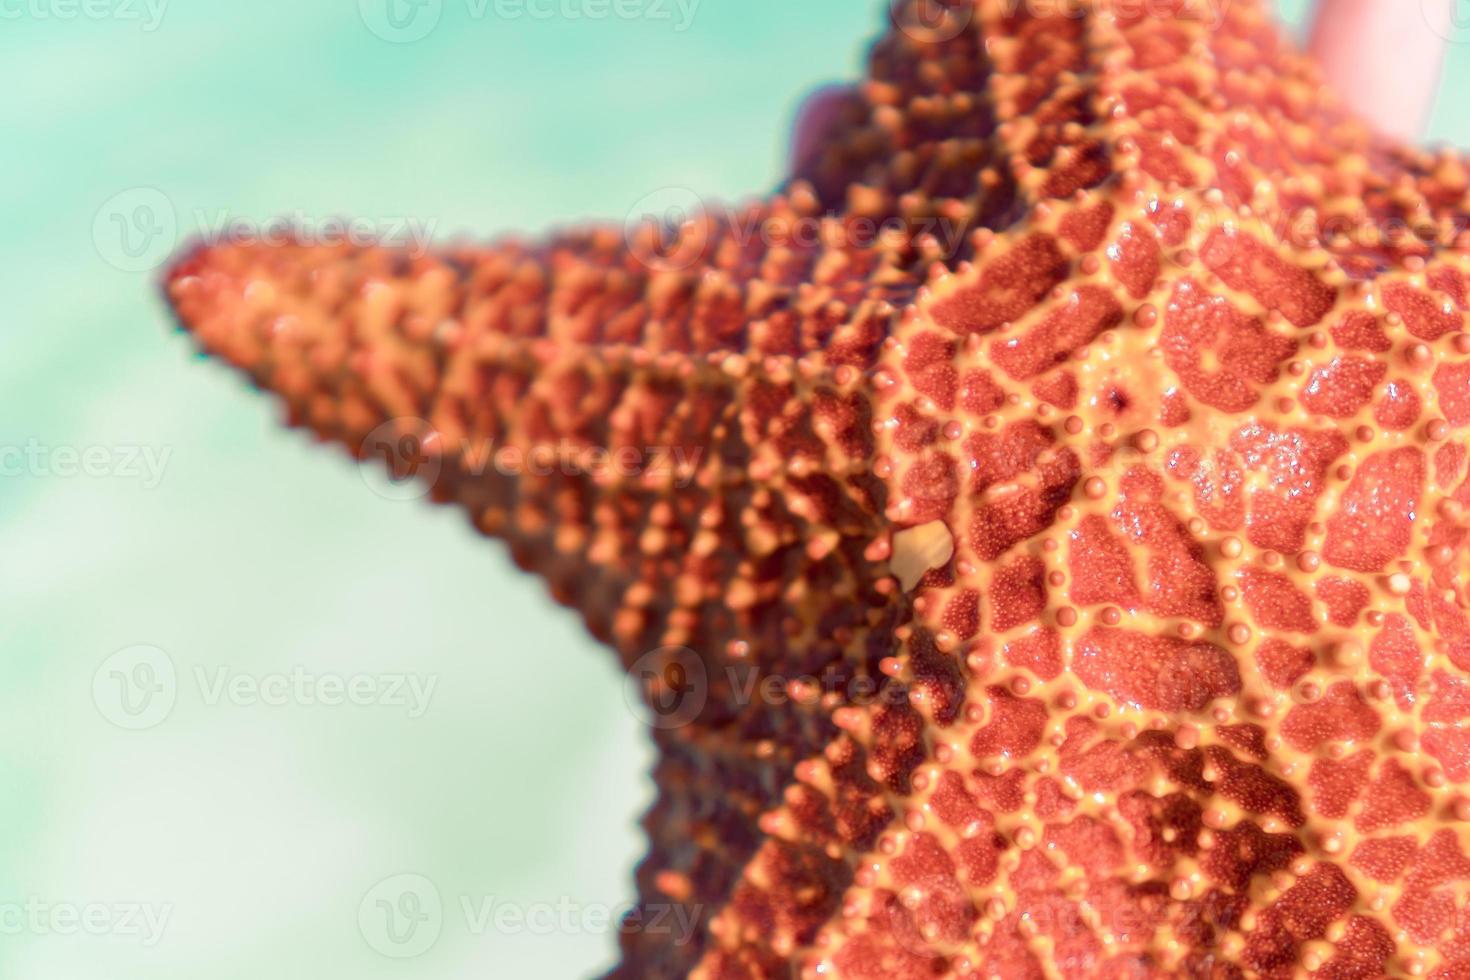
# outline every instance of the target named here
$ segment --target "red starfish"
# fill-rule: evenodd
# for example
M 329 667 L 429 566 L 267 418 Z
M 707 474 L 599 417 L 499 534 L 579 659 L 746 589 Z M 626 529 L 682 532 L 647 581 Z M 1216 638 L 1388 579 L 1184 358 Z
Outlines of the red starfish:
M 758 204 L 699 214 L 675 229 L 611 227 L 419 256 L 348 247 L 202 248 L 178 262 L 166 286 L 182 322 L 204 346 L 283 398 L 293 419 L 361 454 L 427 462 L 437 498 L 460 503 L 649 683 L 661 795 L 644 821 L 653 845 L 636 878 L 644 907 L 681 902 L 701 926 L 689 944 L 635 916 L 624 929 L 622 977 L 1243 976 L 1470 976 L 1470 869 L 1461 826 L 1470 816 L 1470 624 L 1467 577 L 1470 274 L 1465 161 L 1384 144 L 1339 106 L 1254 0 L 1234 0 L 1213 24 L 1197 2 L 1020 4 L 1006 0 L 914 0 L 873 50 L 869 77 L 779 193 Z

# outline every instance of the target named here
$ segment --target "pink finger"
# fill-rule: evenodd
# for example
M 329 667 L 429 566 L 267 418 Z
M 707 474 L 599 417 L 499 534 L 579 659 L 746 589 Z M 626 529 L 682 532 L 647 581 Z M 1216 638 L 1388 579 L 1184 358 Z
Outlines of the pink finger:
M 1445 26 L 1450 24 L 1457 0 L 1318 0 L 1308 48 L 1321 64 L 1328 84 L 1383 134 L 1407 140 L 1420 139 L 1434 101 L 1448 41 Z

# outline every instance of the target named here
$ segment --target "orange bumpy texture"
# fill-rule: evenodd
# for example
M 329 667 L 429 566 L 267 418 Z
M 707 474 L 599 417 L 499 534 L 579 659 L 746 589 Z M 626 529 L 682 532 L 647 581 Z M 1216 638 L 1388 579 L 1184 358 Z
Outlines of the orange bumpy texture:
M 282 397 L 293 420 L 368 456 L 399 437 L 421 441 L 438 498 L 458 502 L 641 672 L 661 705 L 696 710 L 656 716 L 658 800 L 645 819 L 652 849 L 636 875 L 645 917 L 626 924 L 619 977 L 1470 977 L 1470 548 L 1467 170 L 1463 158 L 1386 145 L 1340 106 L 1258 3 L 899 2 L 862 85 L 843 100 L 821 144 L 773 197 L 662 229 L 607 227 L 418 256 L 343 246 L 203 247 L 179 261 L 166 286 L 180 319 L 201 345 Z M 666 464 L 612 468 L 567 463 L 566 446 L 644 452 L 658 446 Z M 660 908 L 678 902 L 699 927 L 684 944 Z M 505 464 L 498 451 L 563 453 L 559 465 Z

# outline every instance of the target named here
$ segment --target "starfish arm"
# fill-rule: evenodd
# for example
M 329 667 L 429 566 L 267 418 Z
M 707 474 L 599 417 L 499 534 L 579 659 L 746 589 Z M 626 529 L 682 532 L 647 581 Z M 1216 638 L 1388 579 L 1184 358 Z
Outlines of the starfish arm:
M 988 14 L 972 2 L 896 0 L 884 6 L 888 23 L 870 51 L 866 78 L 855 88 L 825 90 L 799 124 L 787 186 L 808 188 L 832 212 L 848 212 L 873 221 L 891 222 L 938 241 L 947 260 L 967 255 L 969 233 L 979 227 L 1002 228 L 1018 216 L 1013 185 L 1004 160 L 1009 148 L 997 129 L 995 77 L 983 42 L 996 31 L 979 29 Z
M 763 836 L 735 831 L 778 805 L 799 761 L 820 754 L 839 733 L 830 718 L 852 679 L 878 677 L 877 660 L 893 651 L 885 565 L 864 552 L 878 532 L 884 490 L 873 470 L 873 431 L 863 392 L 883 341 L 916 287 L 900 270 L 855 244 L 856 231 L 795 195 L 667 229 L 596 229 L 559 235 L 544 243 L 453 247 L 425 255 L 347 246 L 226 246 L 195 249 L 174 265 L 164 287 L 180 323 L 202 347 L 280 398 L 293 422 L 430 485 L 437 499 L 464 507 L 480 531 L 507 540 L 518 563 L 544 576 L 557 599 L 577 609 L 665 710 L 647 716 L 661 750 L 658 800 L 645 821 L 654 847 L 638 874 L 642 918 L 674 905 L 699 928 L 688 945 L 671 946 L 664 932 L 625 929 L 626 969 L 697 960 L 713 910 L 724 904 Z M 810 697 L 786 697 L 791 681 L 810 684 Z M 690 679 L 698 681 L 694 702 L 680 701 Z
M 603 228 L 564 234 L 538 245 L 456 246 L 425 255 L 343 245 L 225 246 L 195 249 L 173 266 L 164 288 L 180 322 L 206 351 L 232 364 L 283 400 L 290 418 L 362 456 L 382 455 L 395 470 L 418 469 L 438 499 L 461 503 L 482 531 L 509 539 L 519 563 L 544 573 L 558 597 L 583 611 L 594 631 L 630 655 L 690 638 L 674 611 L 707 602 L 715 589 L 727 607 L 759 609 L 774 601 L 761 566 L 792 548 L 822 556 L 864 528 L 876 506 L 868 419 L 854 393 L 914 284 L 873 250 L 853 246 L 837 219 L 815 216 L 779 197 L 773 202 L 691 219 L 675 230 Z

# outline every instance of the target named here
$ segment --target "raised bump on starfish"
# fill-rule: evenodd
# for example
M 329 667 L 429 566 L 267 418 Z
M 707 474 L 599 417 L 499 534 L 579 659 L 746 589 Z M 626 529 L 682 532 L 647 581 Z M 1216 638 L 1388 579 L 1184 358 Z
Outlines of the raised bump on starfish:
M 637 876 L 641 900 L 706 913 L 687 946 L 649 929 L 626 932 L 621 977 L 1292 976 L 1470 975 L 1470 871 L 1462 825 L 1470 816 L 1470 618 L 1467 614 L 1470 376 L 1467 172 L 1460 156 L 1413 151 L 1379 140 L 1337 104 L 1255 0 L 1234 0 L 1217 26 L 1196 17 L 1197 3 L 1029 5 L 989 0 L 899 2 L 865 80 L 775 197 L 739 211 L 701 214 L 669 236 L 610 228 L 414 257 L 373 249 L 223 247 L 190 253 L 168 275 L 168 298 L 198 342 L 283 398 L 293 418 L 365 455 L 385 436 L 415 436 L 435 462 L 435 496 L 460 503 L 656 686 L 698 675 L 698 712 L 657 728 L 659 799 L 645 819 L 652 847 Z M 685 464 L 628 474 L 573 466 L 486 467 L 487 453 L 569 445 L 615 451 L 677 446 Z M 1398 223 L 1413 234 L 1368 237 Z

